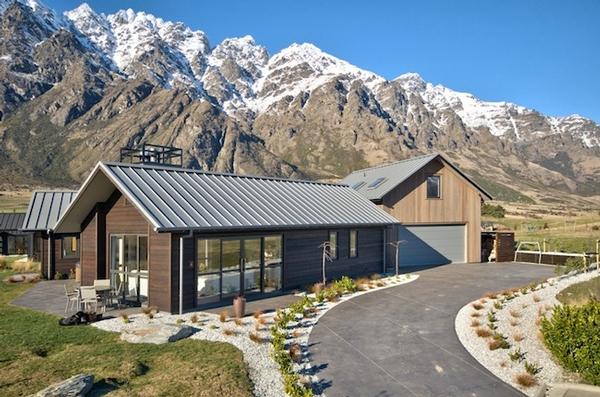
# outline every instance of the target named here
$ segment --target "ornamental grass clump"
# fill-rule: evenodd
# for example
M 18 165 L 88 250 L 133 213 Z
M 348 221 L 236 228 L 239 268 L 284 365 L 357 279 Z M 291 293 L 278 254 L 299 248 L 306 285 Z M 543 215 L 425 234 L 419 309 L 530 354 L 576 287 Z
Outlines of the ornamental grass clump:
M 522 352 L 519 347 L 515 351 L 511 352 L 510 351 L 508 355 L 512 362 L 520 362 L 524 360 L 525 358 L 526 353 Z
M 219 315 L 219 321 L 223 323 L 227 322 L 229 316 L 227 311 L 225 310 L 226 311 L 221 311 Z
M 484 305 L 479 302 L 474 302 L 473 304 L 472 302 L 472 306 L 475 310 L 479 310 L 483 309 Z
M 544 343 L 562 365 L 569 370 L 580 374 L 586 381 L 595 385 L 600 385 L 600 340 L 598 329 L 600 322 L 600 301 L 591 301 L 581 306 L 573 306 L 565 305 L 555 307 L 550 318 L 541 318 L 541 331 Z
M 528 388 L 537 385 L 537 381 L 535 377 L 527 373 L 520 373 L 515 376 L 515 382 L 519 385 L 525 388 Z
M 125 324 L 130 323 L 130 320 L 127 314 L 126 313 L 122 313 L 124 314 L 121 314 L 121 318 L 122 320 Z
M 490 350 L 504 349 L 508 349 L 511 347 L 509 342 L 508 342 L 506 337 L 500 333 L 496 332 L 495 331 L 492 335 L 492 340 L 488 341 L 488 346 Z
M 345 276 L 342 277 L 342 278 L 334 282 L 335 288 L 342 292 L 343 293 L 353 293 L 357 291 L 358 287 L 356 283 L 349 277 Z
M 487 338 L 491 336 L 492 334 L 492 333 L 489 329 L 485 328 L 477 328 L 475 331 L 477 336 L 483 338 Z
M 524 367 L 527 373 L 533 376 L 539 373 L 542 369 L 538 364 L 525 361 L 527 362 L 524 363 Z

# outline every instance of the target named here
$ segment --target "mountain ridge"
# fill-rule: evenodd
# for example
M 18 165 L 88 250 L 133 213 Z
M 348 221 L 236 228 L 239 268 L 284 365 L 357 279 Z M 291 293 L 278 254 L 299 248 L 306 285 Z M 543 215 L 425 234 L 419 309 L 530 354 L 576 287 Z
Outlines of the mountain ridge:
M 426 82 L 416 73 L 404 73 L 391 81 L 346 62 L 308 43 L 292 44 L 272 56 L 250 36 L 226 39 L 212 48 L 204 32 L 142 12 L 124 9 L 110 15 L 98 14 L 85 3 L 61 16 L 34 0 L 16 2 L 0 1 L 0 71 L 4 100 L 0 101 L 0 132 L 2 169 L 18 181 L 72 183 L 82 179 L 94 160 L 115 158 L 119 147 L 141 141 L 175 145 L 184 148 L 186 165 L 217 171 L 259 173 L 288 177 L 339 178 L 354 169 L 434 151 L 446 152 L 469 173 L 498 186 L 497 191 L 523 191 L 537 201 L 550 191 L 552 196 L 575 195 L 589 205 L 589 198 L 600 196 L 600 125 L 579 115 L 554 117 L 508 102 L 484 102 L 473 95 Z

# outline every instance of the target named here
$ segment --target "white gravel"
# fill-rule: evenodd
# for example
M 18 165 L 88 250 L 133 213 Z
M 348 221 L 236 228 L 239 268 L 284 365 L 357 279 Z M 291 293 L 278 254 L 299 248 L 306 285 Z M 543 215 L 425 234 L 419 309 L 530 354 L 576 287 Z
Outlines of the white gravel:
M 459 339 L 469 353 L 496 376 L 530 396 L 535 396 L 538 387 L 524 388 L 520 386 L 513 380 L 518 373 L 524 373 L 524 362 L 535 363 L 542 369 L 536 376 L 539 384 L 548 384 L 567 381 L 566 375 L 562 369 L 553 359 L 550 352 L 546 350 L 540 338 L 539 327 L 536 323 L 539 315 L 550 315 L 554 306 L 560 304 L 556 298 L 556 294 L 570 285 L 598 276 L 598 272 L 591 272 L 551 279 L 525 294 L 518 292 L 515 298 L 504 303 L 503 308 L 499 310 L 494 308 L 494 303 L 500 301 L 501 296 L 494 300 L 485 298 L 484 308 L 480 310 L 481 316 L 477 318 L 484 326 L 488 323 L 487 314 L 492 309 L 496 312 L 498 331 L 507 337 L 511 345 L 511 349 L 498 349 L 494 351 L 490 351 L 488 344 L 489 339 L 478 337 L 475 333 L 476 328 L 470 326 L 474 318 L 470 315 L 476 311 L 471 304 L 482 301 L 474 301 L 464 306 L 458 313 L 455 320 L 455 328 Z M 509 356 L 509 352 L 514 352 L 518 347 L 525 355 L 523 362 L 513 362 Z M 525 338 L 519 342 L 514 340 L 514 334 L 521 334 Z M 510 324 L 513 319 L 519 323 L 514 326 Z M 514 318 L 511 314 L 511 310 L 520 317 Z
M 142 313 L 128 316 L 129 323 L 125 323 L 121 317 L 104 320 L 91 325 L 106 331 L 117 332 L 130 328 L 152 323 L 177 324 L 177 320 L 183 320 L 186 324 L 197 328 L 197 332 L 189 338 L 193 339 L 215 341 L 230 343 L 242 351 L 244 359 L 248 366 L 250 377 L 254 385 L 254 395 L 258 397 L 278 397 L 285 396 L 282 379 L 278 366 L 272 358 L 272 346 L 270 342 L 270 331 L 275 313 L 268 313 L 261 316 L 266 322 L 259 331 L 255 330 L 257 320 L 252 317 L 245 317 L 239 326 L 231 319 L 222 324 L 218 315 L 204 312 L 195 312 L 182 315 L 173 315 L 161 312 L 154 315 L 152 319 Z M 306 318 L 290 325 L 288 343 L 298 343 L 303 349 L 303 359 L 294 367 L 306 381 L 316 382 L 319 378 L 311 372 L 311 367 L 308 357 L 308 342 L 311 331 L 322 315 L 332 308 L 343 302 L 363 294 L 404 284 L 416 280 L 418 275 L 391 276 L 380 279 L 385 285 L 343 296 L 336 302 L 324 302 L 316 306 L 317 310 L 312 318 Z M 264 343 L 256 343 L 249 338 L 250 332 L 255 332 L 263 338 Z M 225 335 L 225 330 L 232 330 L 235 335 Z M 198 318 L 198 322 L 192 323 L 191 319 L 195 314 Z M 319 391 L 315 390 L 315 395 L 319 396 Z

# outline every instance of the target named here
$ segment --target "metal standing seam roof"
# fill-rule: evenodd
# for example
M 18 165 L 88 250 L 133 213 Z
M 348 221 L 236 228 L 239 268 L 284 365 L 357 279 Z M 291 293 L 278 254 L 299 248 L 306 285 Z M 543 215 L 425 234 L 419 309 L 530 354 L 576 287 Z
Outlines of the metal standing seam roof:
M 101 162 L 98 167 L 110 180 L 145 216 L 157 231 L 198 230 L 212 231 L 217 230 L 300 228 L 323 226 L 378 225 L 394 224 L 399 222 L 346 185 L 285 179 L 205 172 L 197 170 L 151 165 Z M 94 179 L 92 174 L 87 183 Z M 85 182 L 79 193 L 85 189 Z M 72 205 L 77 205 L 77 198 Z
M 35 191 L 30 201 L 22 226 L 22 231 L 27 231 L 52 230 L 60 217 L 65 211 L 77 193 L 76 191 Z
M 355 171 L 343 179 L 341 182 L 350 186 L 363 196 L 370 200 L 381 200 L 385 195 L 436 158 L 441 159 L 470 183 L 485 196 L 489 199 L 492 199 L 491 195 L 478 185 L 455 166 L 441 154 L 437 153 L 412 158 L 378 166 Z M 369 186 L 382 177 L 384 179 L 377 186 L 371 187 Z
M 25 217 L 25 213 L 0 213 L 0 231 L 16 231 L 20 230 L 22 225 L 23 225 L 23 221 Z

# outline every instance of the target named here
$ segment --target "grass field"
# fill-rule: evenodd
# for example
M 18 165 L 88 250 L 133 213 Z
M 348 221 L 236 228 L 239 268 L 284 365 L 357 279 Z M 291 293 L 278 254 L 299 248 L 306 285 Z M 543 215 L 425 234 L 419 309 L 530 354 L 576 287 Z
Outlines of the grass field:
M 569 286 L 558 294 L 557 298 L 561 303 L 569 305 L 584 305 L 592 299 L 600 299 L 600 277 L 595 277 L 595 278 Z
M 26 212 L 28 205 L 31 195 L 31 191 L 0 191 L 0 212 Z
M 53 383 L 79 373 L 90 373 L 95 375 L 95 391 L 108 391 L 107 396 L 158 396 L 175 395 L 198 396 L 252 396 L 252 387 L 241 352 L 231 345 L 222 343 L 185 340 L 163 345 L 129 344 L 119 340 L 118 334 L 105 332 L 89 326 L 59 327 L 57 317 L 15 307 L 7 303 L 32 286 L 28 284 L 8 284 L 0 281 L 0 395 L 5 397 L 29 395 Z M 13 273 L 0 272 L 0 280 Z
M 600 215 L 596 214 L 584 214 L 586 215 L 568 217 L 554 216 L 548 216 L 539 218 L 520 218 L 508 216 L 502 219 L 484 218 L 484 220 L 501 225 L 511 230 L 515 231 L 515 239 L 519 241 L 539 241 L 541 246 L 546 239 L 546 251 L 551 251 L 574 252 L 579 253 L 596 251 L 596 241 L 600 239 Z

